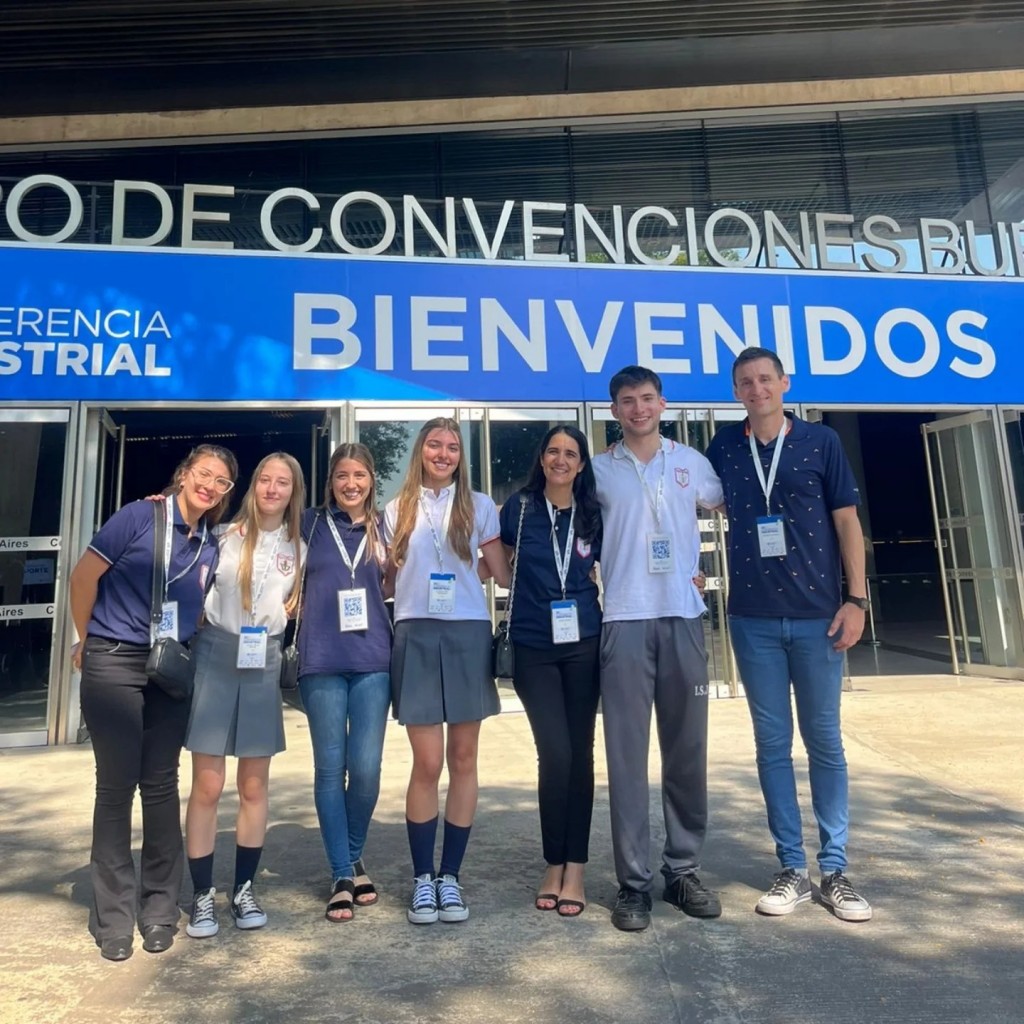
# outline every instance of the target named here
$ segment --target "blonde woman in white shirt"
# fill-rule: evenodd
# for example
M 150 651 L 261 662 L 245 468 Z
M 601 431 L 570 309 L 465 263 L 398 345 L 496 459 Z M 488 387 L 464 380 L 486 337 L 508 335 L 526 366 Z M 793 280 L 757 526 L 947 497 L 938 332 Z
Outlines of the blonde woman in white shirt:
M 185 745 L 193 754 L 193 783 L 186 814 L 186 849 L 195 892 L 187 933 L 194 938 L 212 937 L 219 928 L 214 906 L 213 857 L 217 826 L 217 808 L 225 780 L 227 755 L 238 757 L 237 782 L 239 809 L 236 830 L 235 880 L 230 907 L 237 928 L 248 929 L 263 927 L 268 920 L 251 889 L 263 847 L 268 814 L 268 788 L 271 757 L 285 748 L 280 688 L 281 643 L 288 619 L 297 604 L 303 549 L 300 530 L 306 491 L 301 468 L 292 456 L 277 451 L 259 462 L 237 515 L 220 538 L 220 560 L 215 582 L 205 604 L 206 623 L 193 645 L 196 664 L 195 688 Z
M 407 730 L 414 760 L 406 799 L 406 820 L 414 871 L 414 889 L 407 919 L 415 924 L 464 921 L 468 915 L 458 878 L 477 804 L 477 756 L 480 722 L 501 709 L 490 667 L 491 621 L 477 569 L 478 550 L 488 573 L 506 587 L 509 574 L 495 505 L 488 496 L 471 491 L 458 422 L 442 417 L 428 421 L 415 439 L 403 488 L 385 510 L 385 533 L 395 588 L 395 634 L 391 672 L 395 715 Z M 447 761 L 449 775 L 440 871 L 435 873 L 434 849 L 438 820 L 440 774 Z

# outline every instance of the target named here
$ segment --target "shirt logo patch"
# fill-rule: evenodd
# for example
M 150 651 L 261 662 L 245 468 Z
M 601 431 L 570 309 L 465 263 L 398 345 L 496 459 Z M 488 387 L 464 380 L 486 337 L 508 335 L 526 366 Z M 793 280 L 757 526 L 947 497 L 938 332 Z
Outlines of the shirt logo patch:
M 684 489 L 689 486 L 689 471 L 685 468 L 676 468 L 674 472 L 677 485 Z
M 295 562 L 295 558 L 294 554 L 284 553 L 279 553 L 276 560 L 278 570 L 281 574 L 286 576 L 290 575 L 294 572 Z
M 576 542 L 576 549 L 578 554 L 581 558 L 586 559 L 590 555 L 591 549 L 590 543 L 578 538 Z

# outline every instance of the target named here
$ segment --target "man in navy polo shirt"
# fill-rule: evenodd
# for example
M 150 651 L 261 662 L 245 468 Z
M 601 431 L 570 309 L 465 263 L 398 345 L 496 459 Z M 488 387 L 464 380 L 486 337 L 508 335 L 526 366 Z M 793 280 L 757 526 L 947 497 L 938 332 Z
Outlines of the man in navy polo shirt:
M 706 454 L 722 481 L 729 520 L 729 626 L 754 728 L 758 773 L 781 870 L 755 908 L 765 915 L 786 915 L 812 897 L 792 760 L 793 727 L 790 694 L 792 686 L 800 729 L 808 755 L 812 805 L 820 833 L 821 899 L 841 921 L 866 921 L 872 909 L 847 880 L 848 778 L 840 727 L 843 653 L 861 639 L 867 602 L 863 535 L 855 506 L 860 502 L 857 486 L 837 435 L 830 428 L 783 413 L 783 398 L 791 384 L 776 353 L 753 346 L 742 351 L 733 365 L 734 394 L 749 414 L 743 423 L 730 424 L 718 430 Z M 848 595 L 843 601 L 841 564 L 845 567 Z

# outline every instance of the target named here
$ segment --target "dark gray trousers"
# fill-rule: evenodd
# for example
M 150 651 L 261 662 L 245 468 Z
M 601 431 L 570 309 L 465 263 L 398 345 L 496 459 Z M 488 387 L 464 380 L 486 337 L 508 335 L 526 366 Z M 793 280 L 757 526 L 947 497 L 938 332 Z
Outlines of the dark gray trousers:
M 708 672 L 702 619 L 670 618 L 604 623 L 601 644 L 601 690 L 615 868 L 619 884 L 640 891 L 651 891 L 648 760 L 652 704 L 655 712 L 662 763 L 662 800 L 666 836 L 661 869 L 666 882 L 697 869 L 707 827 L 707 758 Z
M 184 866 L 178 784 L 178 765 L 191 702 L 173 700 L 148 679 L 144 671 L 149 647 L 88 638 L 83 663 L 81 690 L 82 713 L 91 736 L 96 765 L 96 796 L 94 809 L 91 866 L 94 901 L 89 927 L 97 941 L 132 934 L 137 920 L 140 929 L 151 924 L 176 925 L 179 913 L 177 900 Z M 141 794 L 143 834 L 138 887 L 132 855 L 132 812 L 136 789 Z

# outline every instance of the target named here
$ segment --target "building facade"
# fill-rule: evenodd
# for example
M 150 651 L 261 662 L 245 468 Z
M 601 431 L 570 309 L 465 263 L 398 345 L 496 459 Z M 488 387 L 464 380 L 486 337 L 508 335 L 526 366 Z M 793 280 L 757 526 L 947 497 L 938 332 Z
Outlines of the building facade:
M 236 449 L 245 476 L 266 451 L 281 447 L 301 458 L 314 498 L 323 491 L 325 457 L 339 440 L 362 439 L 374 448 L 390 493 L 419 422 L 445 411 L 463 422 L 474 485 L 501 501 L 523 482 L 536 440 L 553 421 L 578 422 L 599 451 L 616 437 L 605 382 L 624 363 L 643 362 L 662 372 L 670 407 L 664 430 L 700 448 L 737 412 L 728 377 L 733 353 L 752 343 L 776 349 L 792 374 L 794 408 L 839 429 L 861 484 L 873 607 L 868 637 L 851 659 L 851 672 L 924 671 L 1024 675 L 1024 434 L 1020 311 L 1024 305 L 1024 21 L 1013 2 L 793 3 L 649 0 L 629 5 L 433 0 L 400 3 L 206 2 L 186 21 L 170 2 L 139 3 L 117 19 L 106 4 L 16 1 L 0 27 L 0 417 L 0 745 L 74 741 L 79 731 L 76 684 L 68 659 L 67 573 L 95 527 L 123 502 L 163 487 L 180 456 L 207 436 Z M 712 674 L 723 693 L 737 692 L 725 620 L 721 525 L 704 523 Z

